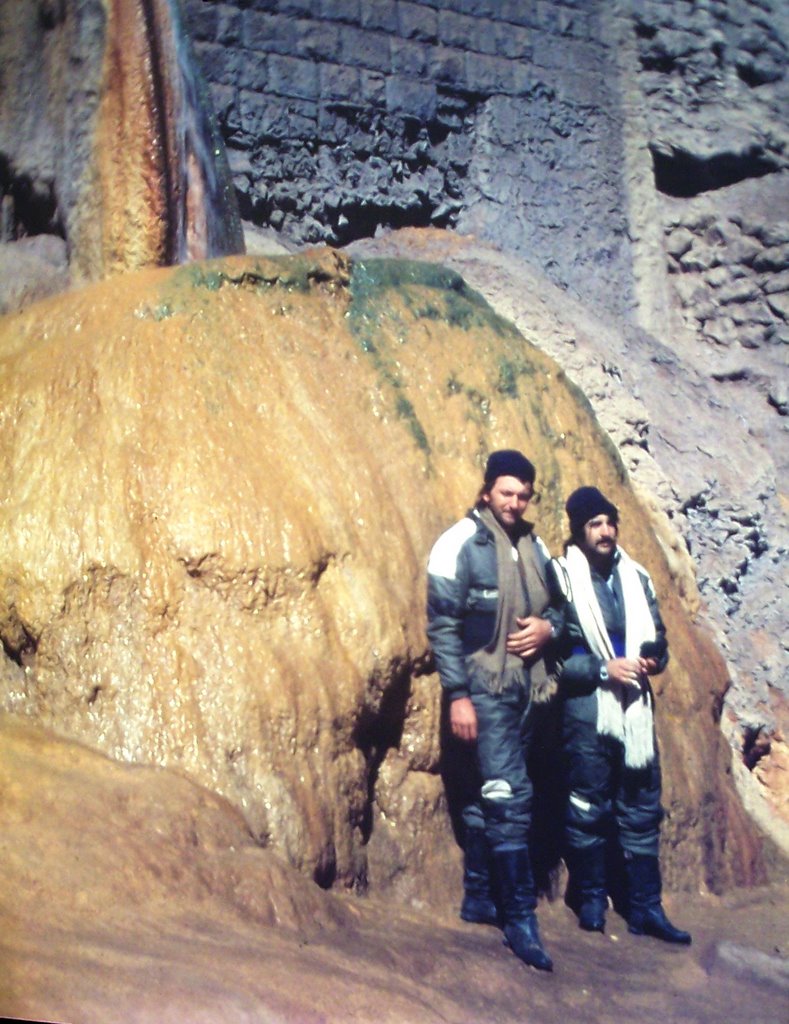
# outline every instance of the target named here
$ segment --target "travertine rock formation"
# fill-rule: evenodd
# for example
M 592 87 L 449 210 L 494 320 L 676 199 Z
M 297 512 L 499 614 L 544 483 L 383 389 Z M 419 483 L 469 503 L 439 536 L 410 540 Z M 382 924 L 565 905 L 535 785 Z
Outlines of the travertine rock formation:
M 529 340 L 554 358 L 589 400 L 601 425 L 615 444 L 637 490 L 655 514 L 657 531 L 672 559 L 695 568 L 694 584 L 682 588 L 687 610 L 719 625 L 718 640 L 727 658 L 744 666 L 724 698 L 723 726 L 737 750 L 732 768 L 749 811 L 784 850 L 789 850 L 789 797 L 785 784 L 789 755 L 786 739 L 786 679 L 779 673 L 785 646 L 786 552 L 780 543 L 784 522 L 775 464 L 754 433 L 731 429 L 742 417 L 742 406 L 722 402 L 719 390 L 703 366 L 664 345 L 654 335 L 593 313 L 525 264 L 506 262 L 501 250 L 476 240 L 433 229 L 414 229 L 355 243 L 351 250 L 361 256 L 417 257 L 451 266 L 502 315 L 513 321 Z M 755 498 L 766 503 L 776 514 L 766 519 L 747 510 Z M 732 559 L 737 559 L 739 583 L 723 575 Z M 753 716 L 772 725 L 752 726 Z
M 785 565 L 789 543 L 783 476 L 789 460 L 786 431 L 787 247 L 787 8 L 772 0 L 687 5 L 683 0 L 493 4 L 442 2 L 373 4 L 278 2 L 209 4 L 187 0 L 184 9 L 227 142 L 236 188 L 252 239 L 263 230 L 277 248 L 320 239 L 343 243 L 404 224 L 440 224 L 498 243 L 500 276 L 516 280 L 537 267 L 563 288 L 568 307 L 582 300 L 595 331 L 581 330 L 571 351 L 564 342 L 545 346 L 583 389 L 642 491 L 649 492 L 696 564 L 702 616 L 713 626 L 731 677 L 722 718 L 742 794 L 753 814 L 787 849 L 787 678 Z M 222 187 L 222 152 L 192 82 L 176 0 L 0 0 L 0 47 L 6 77 L 0 112 L 0 261 L 14 270 L 0 279 L 0 309 L 18 308 L 36 296 L 108 270 L 199 255 L 205 212 L 233 213 Z M 69 268 L 31 254 L 25 234 L 62 234 Z M 218 188 L 207 188 L 200 144 L 217 156 Z M 232 219 L 221 247 L 239 247 Z
M 761 877 L 758 844 L 727 779 L 725 746 L 714 719 L 726 682 L 725 668 L 706 633 L 690 624 L 681 594 L 693 586 L 686 558 L 666 558 L 651 521 L 628 488 L 622 464 L 561 372 L 449 271 L 409 262 L 355 262 L 328 250 L 274 261 L 239 259 L 126 276 L 41 303 L 0 323 L 4 393 L 0 629 L 6 654 L 1 704 L 124 760 L 178 768 L 241 808 L 254 835 L 321 884 L 395 890 L 404 898 L 442 900 L 456 876 L 446 871 L 447 851 L 453 849 L 440 775 L 439 696 L 424 637 L 424 565 L 433 538 L 472 501 L 487 452 L 506 443 L 525 447 L 540 468 L 539 530 L 555 550 L 564 531 L 563 496 L 581 480 L 595 479 L 623 509 L 624 543 L 653 570 L 672 637 L 673 666 L 658 684 L 666 777 L 666 866 L 670 885 L 714 887 Z

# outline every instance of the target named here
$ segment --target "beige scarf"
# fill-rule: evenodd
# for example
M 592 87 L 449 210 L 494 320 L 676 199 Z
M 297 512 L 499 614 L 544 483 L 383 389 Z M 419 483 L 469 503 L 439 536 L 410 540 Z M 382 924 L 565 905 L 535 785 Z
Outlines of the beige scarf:
M 500 693 L 514 686 L 525 686 L 531 683 L 531 699 L 536 702 L 546 702 L 557 692 L 556 676 L 548 671 L 543 657 L 539 655 L 528 661 L 505 650 L 508 634 L 518 629 L 517 618 L 541 614 L 548 605 L 550 600 L 543 567 L 537 556 L 535 539 L 531 530 L 524 531 L 514 546 L 510 537 L 489 509 L 479 511 L 479 517 L 495 538 L 497 562 L 498 598 L 494 631 L 489 644 L 469 656 L 466 662 L 469 676 L 480 682 L 490 693 Z

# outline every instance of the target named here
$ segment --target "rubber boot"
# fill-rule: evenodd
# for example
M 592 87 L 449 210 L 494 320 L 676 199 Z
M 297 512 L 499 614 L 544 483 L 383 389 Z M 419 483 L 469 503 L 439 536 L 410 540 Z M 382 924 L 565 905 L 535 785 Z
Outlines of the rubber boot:
M 543 946 L 539 933 L 536 915 L 536 894 L 527 846 L 495 851 L 494 859 L 500 887 L 504 934 L 506 942 L 518 958 L 539 970 L 553 971 L 553 963 Z
M 468 829 L 465 834 L 464 855 L 464 895 L 460 911 L 460 918 L 466 922 L 490 925 L 499 925 L 499 915 L 493 895 L 492 876 L 492 860 L 488 842 L 484 831 L 480 829 Z
M 638 935 L 649 935 L 666 942 L 687 945 L 691 943 L 691 935 L 687 932 L 676 928 L 666 916 L 661 900 L 662 885 L 658 857 L 643 855 L 632 855 L 626 861 L 629 889 L 629 899 L 630 905 L 628 927 L 630 933 Z
M 601 843 L 593 846 L 568 851 L 567 861 L 571 876 L 571 886 L 576 897 L 578 918 L 580 929 L 591 932 L 605 932 L 605 914 L 608 906 L 606 882 L 605 845 Z

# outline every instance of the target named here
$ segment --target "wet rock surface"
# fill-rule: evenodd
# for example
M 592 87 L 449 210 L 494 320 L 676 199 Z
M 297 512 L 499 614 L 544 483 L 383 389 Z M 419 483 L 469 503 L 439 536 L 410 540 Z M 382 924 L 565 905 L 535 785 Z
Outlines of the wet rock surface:
M 785 776 L 789 653 L 782 635 L 787 603 L 785 572 L 789 538 L 784 480 L 789 459 L 787 428 L 787 302 L 789 19 L 785 5 L 770 1 L 688 5 L 680 0 L 640 3 L 483 6 L 472 11 L 459 4 L 404 6 L 398 14 L 330 5 L 319 13 L 274 4 L 262 12 L 231 3 L 213 11 L 191 2 L 186 13 L 220 118 L 245 218 L 276 231 L 291 246 L 318 239 L 346 244 L 409 225 L 448 227 L 501 250 L 504 276 L 536 268 L 565 290 L 565 304 L 592 314 L 598 338 L 578 339 L 589 372 L 578 372 L 578 357 L 562 342 L 550 352 L 577 380 L 631 467 L 648 451 L 667 482 L 653 495 L 693 556 L 705 619 L 713 626 L 732 675 L 723 722 L 748 805 L 766 828 L 788 817 L 780 780 Z M 622 344 L 602 342 L 613 315 Z M 492 269 L 486 295 L 498 286 Z M 652 489 L 642 465 L 641 483 Z
M 254 836 L 323 887 L 386 890 L 407 901 L 445 897 L 447 849 L 456 858 L 440 771 L 440 696 L 424 633 L 425 563 L 434 538 L 472 503 L 488 451 L 518 441 L 540 469 L 539 532 L 555 551 L 562 544 L 565 494 L 590 474 L 623 510 L 623 544 L 652 572 L 672 639 L 672 663 L 657 685 L 666 780 L 666 877 L 671 887 L 720 889 L 764 877 L 760 841 L 737 802 L 715 713 L 726 686 L 725 667 L 708 634 L 691 623 L 685 598 L 694 583 L 688 559 L 626 484 L 623 468 L 582 399 L 552 362 L 448 269 L 412 261 L 353 260 L 330 249 L 290 257 L 244 258 L 126 276 L 46 301 L 0 323 L 8 471 L 2 481 L 0 634 L 4 648 L 1 704 L 123 760 L 179 768 L 241 809 Z
M 0 0 L 0 60 L 3 66 L 3 95 L 0 104 L 0 240 L 20 255 L 15 274 L 33 299 L 54 290 L 47 269 L 24 260 L 29 237 L 52 234 L 65 241 L 71 281 L 82 282 L 129 269 L 242 251 L 242 240 L 235 197 L 229 185 L 224 155 L 200 78 L 196 76 L 178 7 L 167 0 L 126 0 L 108 5 L 88 0 L 53 2 Z M 14 309 L 6 301 L 0 288 L 0 309 Z
M 786 5 L 766 0 L 694 6 L 681 1 L 491 5 L 469 11 L 466 4 L 372 6 L 327 3 L 320 11 L 298 4 L 195 3 L 185 4 L 185 18 L 214 103 L 253 251 L 280 251 L 320 239 L 342 244 L 402 225 L 446 225 L 501 249 L 507 273 L 543 272 L 577 310 L 579 299 L 598 326 L 616 316 L 614 354 L 592 337 L 585 371 L 570 346 L 560 342 L 550 353 L 576 376 L 630 467 L 642 462 L 641 483 L 668 516 L 694 561 L 705 619 L 714 627 L 732 678 L 722 721 L 750 812 L 789 849 L 789 839 L 772 821 L 788 817 L 781 789 L 787 763 L 786 557 L 789 545 L 784 478 L 789 460 L 786 379 L 788 236 L 787 108 L 789 33 Z M 103 265 L 132 266 L 161 258 L 158 248 L 137 243 L 162 231 L 166 196 L 144 197 L 139 170 L 148 159 L 164 172 L 174 103 L 157 111 L 148 91 L 151 68 L 177 94 L 171 59 L 181 32 L 164 0 L 154 3 L 153 36 L 146 37 L 136 2 L 117 7 L 137 49 L 111 47 L 116 21 L 104 26 L 98 6 L 79 0 L 43 7 L 9 1 L 0 3 L 8 87 L 0 112 L 0 175 L 9 309 L 61 286 L 62 277 L 23 251 L 24 235 L 61 230 L 66 240 L 72 278 Z M 639 450 L 649 452 L 667 484 L 649 480 Z M 107 260 L 96 258 L 98 224 L 112 240 Z M 117 112 L 136 109 L 123 140 L 118 146 Z
M 196 267 L 176 280 L 130 278 L 0 322 L 3 373 L 2 707 L 72 739 L 4 721 L 1 789 L 8 885 L 2 906 L 2 1013 L 67 1019 L 436 1020 L 522 1020 L 525 998 L 536 1019 L 784 1020 L 786 888 L 731 891 L 785 870 L 743 813 L 731 777 L 752 817 L 787 850 L 786 444 L 787 240 L 787 8 L 771 1 L 691 5 L 675 0 L 646 4 L 396 5 L 331 3 L 201 4 L 186 9 L 230 153 L 231 172 L 255 251 L 282 252 L 314 239 L 347 242 L 402 225 L 448 225 L 480 239 L 406 233 L 362 243 L 355 265 L 339 255 Z M 435 535 L 471 501 L 486 451 L 518 436 L 544 474 L 539 530 L 558 550 L 566 490 L 593 477 L 616 499 L 631 526 L 624 540 L 654 572 L 669 621 L 675 660 L 660 684 L 660 732 L 666 770 L 664 853 L 670 912 L 696 936 L 683 955 L 630 937 L 616 918 L 604 939 L 582 935 L 562 903 L 543 905 L 544 932 L 560 969 L 550 981 L 523 971 L 492 932 L 455 921 L 460 866 L 439 774 L 440 714 L 421 622 L 424 556 Z M 0 243 L 0 309 L 8 313 L 87 277 L 175 258 L 172 210 L 180 184 L 174 7 L 168 0 L 113 5 L 0 1 Z M 385 253 L 452 264 L 534 348 L 443 270 L 374 268 L 369 256 Z M 688 612 L 713 627 L 725 664 L 704 629 L 688 627 Z M 188 217 L 206 212 L 205 191 L 186 204 Z M 211 134 L 206 120 L 185 148 Z

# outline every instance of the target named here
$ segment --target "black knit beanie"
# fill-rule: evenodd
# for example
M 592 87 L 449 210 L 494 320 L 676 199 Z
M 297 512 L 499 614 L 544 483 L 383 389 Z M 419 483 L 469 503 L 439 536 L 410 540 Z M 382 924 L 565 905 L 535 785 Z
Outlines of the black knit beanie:
M 485 471 L 484 482 L 486 487 L 490 487 L 499 476 L 512 476 L 524 482 L 534 483 L 536 473 L 534 465 L 519 451 L 510 449 L 494 451 L 488 458 Z
M 603 514 L 607 515 L 614 524 L 618 525 L 619 514 L 617 509 L 597 488 L 590 486 L 585 486 L 577 489 L 568 498 L 566 504 L 566 510 L 570 523 L 570 529 L 572 536 L 578 535 L 588 521 L 598 515 Z

